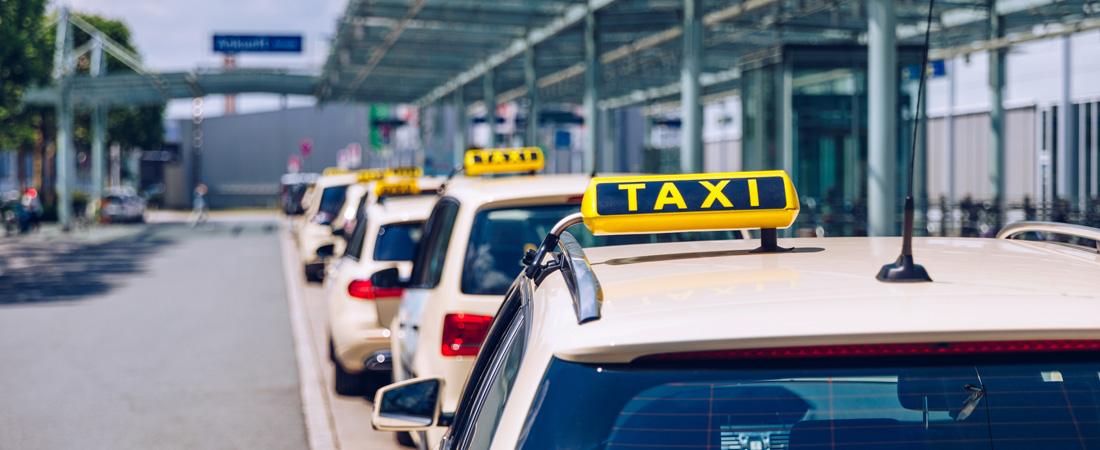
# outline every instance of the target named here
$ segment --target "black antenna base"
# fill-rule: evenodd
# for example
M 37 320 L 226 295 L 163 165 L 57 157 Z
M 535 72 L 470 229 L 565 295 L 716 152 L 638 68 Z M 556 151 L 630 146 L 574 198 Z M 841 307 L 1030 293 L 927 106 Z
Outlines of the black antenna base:
M 880 281 L 893 283 L 926 282 L 932 282 L 932 280 L 923 266 L 914 263 L 913 255 L 899 255 L 899 257 L 895 263 L 884 265 L 880 270 L 876 277 Z
M 789 252 L 793 250 L 793 248 L 788 248 L 780 247 L 777 242 L 777 229 L 773 228 L 763 228 L 760 230 L 761 234 L 761 246 L 749 252 L 752 253 L 778 253 Z

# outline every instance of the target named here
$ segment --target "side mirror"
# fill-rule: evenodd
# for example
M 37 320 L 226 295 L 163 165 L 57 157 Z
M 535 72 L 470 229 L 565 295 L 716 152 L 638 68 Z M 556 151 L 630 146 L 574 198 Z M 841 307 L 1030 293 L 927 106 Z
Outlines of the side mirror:
M 334 244 L 328 244 L 319 247 L 316 251 L 317 256 L 322 259 L 327 258 L 333 256 L 334 252 Z
M 375 430 L 382 431 L 424 431 L 439 424 L 443 382 L 442 378 L 418 378 L 389 385 L 378 390 L 373 403 L 372 425 Z
M 337 228 L 332 231 L 333 236 L 337 236 L 341 237 L 345 236 L 345 230 L 342 228 Z
M 395 267 L 382 270 L 371 275 L 370 280 L 372 286 L 379 289 L 400 288 L 404 288 L 408 286 L 409 282 L 400 280 L 399 270 Z

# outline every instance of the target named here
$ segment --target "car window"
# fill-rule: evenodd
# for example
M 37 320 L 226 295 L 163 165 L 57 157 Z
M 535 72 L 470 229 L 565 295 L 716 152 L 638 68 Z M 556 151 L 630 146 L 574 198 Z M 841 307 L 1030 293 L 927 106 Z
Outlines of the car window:
M 435 287 L 439 282 L 441 277 L 446 254 L 450 241 L 454 223 L 458 213 L 459 205 L 457 201 L 451 198 L 442 198 L 436 205 L 424 226 L 425 230 L 423 244 L 418 246 L 411 280 L 414 287 L 430 289 Z
M 345 201 L 346 191 L 348 186 L 335 186 L 324 188 L 318 211 L 318 216 L 323 218 L 319 221 L 323 224 L 329 224 L 336 216 Z
M 357 260 L 361 258 L 362 251 L 365 244 L 365 240 L 368 223 L 368 219 L 357 213 L 357 219 L 351 235 L 348 240 L 348 244 L 345 251 L 345 255 L 353 258 Z
M 579 211 L 579 206 L 574 204 L 554 204 L 481 210 L 476 214 L 467 246 L 461 284 L 461 292 L 474 295 L 503 295 L 515 277 L 523 267 L 522 260 L 526 249 L 535 249 L 558 221 L 568 215 Z M 568 229 L 583 247 L 648 243 L 733 239 L 741 237 L 739 231 L 685 232 L 681 233 L 611 236 L 593 236 L 583 225 L 577 224 Z
M 422 234 L 421 222 L 405 222 L 401 223 L 391 224 L 380 226 L 374 248 L 373 260 L 378 261 L 411 261 L 415 255 L 415 251 Z
M 458 448 L 479 450 L 488 449 L 501 418 L 510 393 L 515 382 L 521 361 L 525 340 L 523 335 L 524 325 L 524 312 L 515 315 L 508 329 L 503 342 L 490 357 L 487 370 L 479 382 L 475 398 L 471 404 L 469 420 L 466 424 L 466 428 L 457 438 L 459 442 Z
M 929 449 L 936 448 L 969 449 L 1100 448 L 1100 364 L 1091 356 L 1091 362 L 1045 358 L 1031 363 L 1025 358 L 1002 358 L 976 363 L 954 359 L 901 361 L 837 360 L 808 365 L 803 362 L 719 361 L 685 364 L 582 364 L 553 359 L 536 397 L 543 400 L 530 411 L 520 449 L 656 447 L 768 449 Z

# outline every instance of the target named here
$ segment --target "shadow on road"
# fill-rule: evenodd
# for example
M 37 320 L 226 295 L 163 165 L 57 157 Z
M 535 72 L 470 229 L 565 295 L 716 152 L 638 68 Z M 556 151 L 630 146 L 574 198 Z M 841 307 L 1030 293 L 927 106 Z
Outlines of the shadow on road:
M 75 301 L 108 292 L 124 282 L 124 277 L 142 273 L 145 269 L 145 263 L 150 257 L 176 241 L 156 234 L 159 226 L 154 225 L 145 227 L 135 234 L 103 242 L 85 242 L 62 240 L 37 241 L 27 240 L 7 245 L 0 252 L 0 305 Z

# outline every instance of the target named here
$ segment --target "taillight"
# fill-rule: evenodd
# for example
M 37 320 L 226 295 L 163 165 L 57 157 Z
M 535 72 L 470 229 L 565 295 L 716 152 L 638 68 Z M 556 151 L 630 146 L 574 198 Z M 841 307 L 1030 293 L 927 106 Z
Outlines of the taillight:
M 1017 353 L 1032 352 L 1089 351 L 1100 351 L 1100 340 L 1040 340 L 1036 341 L 992 341 L 970 342 L 884 344 L 868 344 L 742 349 L 655 354 L 641 357 L 636 361 L 669 361 L 731 359 L 767 359 L 884 356 Z
M 348 293 L 353 297 L 366 300 L 374 300 L 378 298 L 400 297 L 403 292 L 403 288 L 378 288 L 373 286 L 370 280 L 362 279 L 351 281 L 348 287 Z
M 493 316 L 474 315 L 459 313 L 457 314 L 448 314 L 444 317 L 441 352 L 443 356 L 476 356 L 488 332 Z

